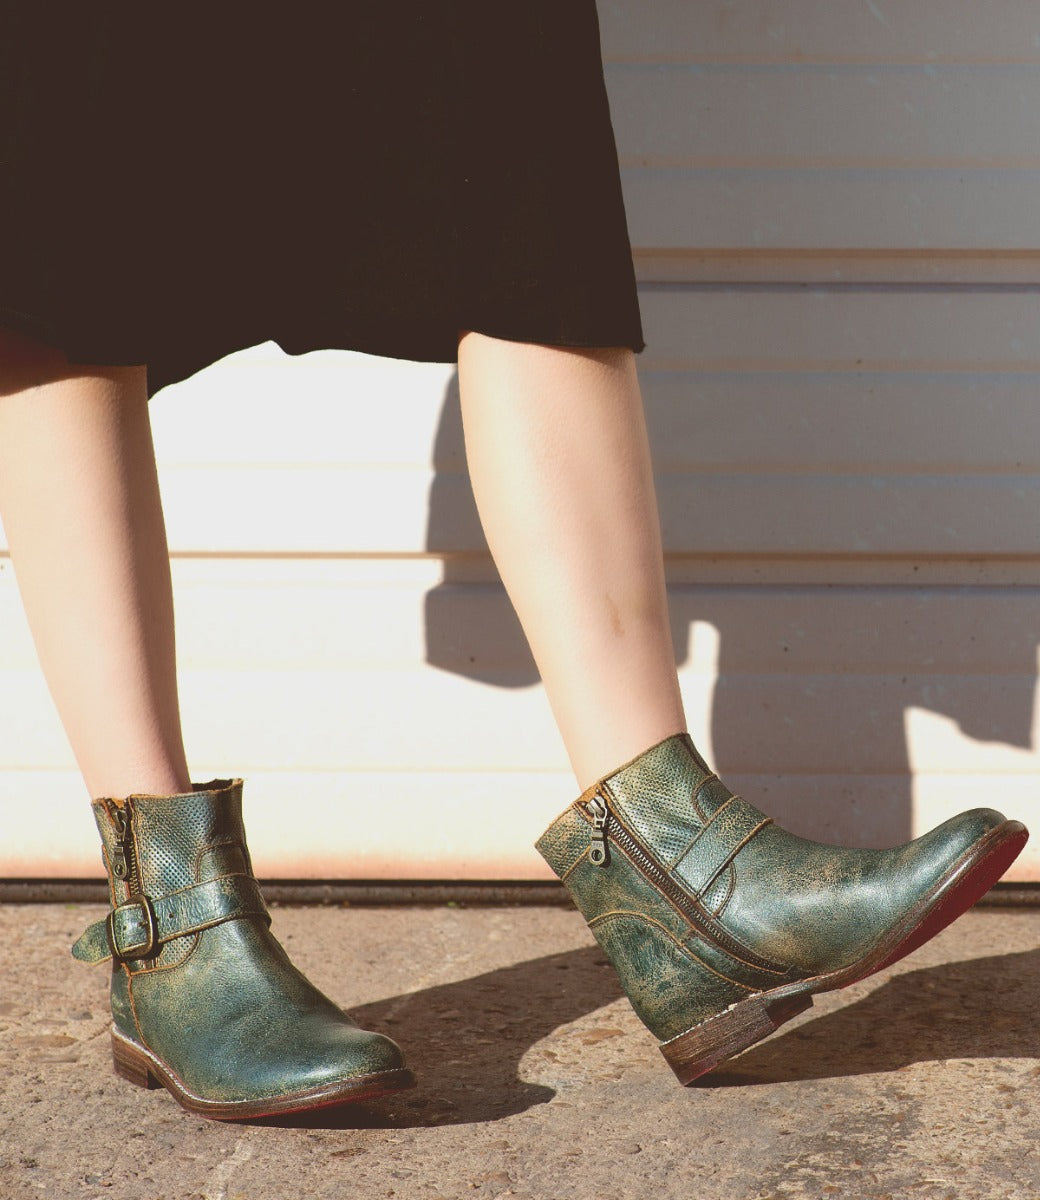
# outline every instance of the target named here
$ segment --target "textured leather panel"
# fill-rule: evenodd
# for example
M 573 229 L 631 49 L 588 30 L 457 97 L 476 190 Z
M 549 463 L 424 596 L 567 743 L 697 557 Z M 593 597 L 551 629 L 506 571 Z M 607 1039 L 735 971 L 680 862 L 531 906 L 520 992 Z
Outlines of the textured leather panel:
M 134 812 L 142 890 L 149 894 L 164 894 L 200 881 L 198 871 L 203 850 L 218 843 L 245 842 L 241 813 L 241 780 L 233 781 L 217 781 L 221 802 L 215 805 L 212 791 L 177 797 L 131 797 Z
M 217 779 L 193 786 L 193 792 L 170 796 L 134 795 L 121 803 L 108 799 L 93 802 L 94 813 L 109 863 L 113 861 L 117 846 L 116 810 L 125 806 L 132 812 L 132 849 L 140 893 L 150 896 L 164 895 L 222 873 L 220 859 L 210 857 L 210 847 L 238 845 L 239 849 L 235 862 L 249 861 L 241 810 L 242 779 Z M 127 966 L 131 970 L 174 965 L 193 949 L 193 941 L 188 938 L 167 942 L 153 960 L 132 960 Z M 131 896 L 130 882 L 111 881 L 116 904 Z
M 700 896 L 714 881 L 750 836 L 768 821 L 763 813 L 739 797 L 734 797 L 719 809 L 711 820 L 700 832 L 684 854 L 674 866 L 675 873 L 693 894 Z
M 670 738 L 608 778 L 605 782 L 617 811 L 641 840 L 653 848 L 663 862 L 675 861 L 702 825 L 694 809 L 694 798 L 708 772 L 703 769 L 686 735 Z

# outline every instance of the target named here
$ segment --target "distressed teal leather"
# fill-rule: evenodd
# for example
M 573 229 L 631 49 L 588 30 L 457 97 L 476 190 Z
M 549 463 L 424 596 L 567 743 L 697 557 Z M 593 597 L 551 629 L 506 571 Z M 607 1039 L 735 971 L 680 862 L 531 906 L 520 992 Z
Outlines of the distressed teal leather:
M 156 1057 L 190 1097 L 212 1105 L 276 1101 L 403 1069 L 402 1052 L 388 1037 L 362 1030 L 294 967 L 270 931 L 268 914 L 252 871 L 241 814 L 242 780 L 214 780 L 178 797 L 132 796 L 125 801 L 99 800 L 94 805 L 114 907 L 108 921 L 91 926 L 77 943 L 73 953 L 89 962 L 109 958 L 112 941 L 121 955 L 112 962 L 112 1010 L 116 1033 Z M 122 860 L 128 863 L 128 879 L 116 878 L 113 867 Z
M 1000 813 L 985 808 L 963 813 L 906 845 L 884 850 L 842 848 L 808 841 L 782 829 L 718 781 L 685 734 L 666 739 L 591 788 L 545 830 L 536 847 L 568 889 L 618 973 L 638 1015 L 661 1041 L 667 1041 L 750 995 L 851 966 L 865 959 L 980 839 L 1005 821 Z M 590 862 L 596 796 L 608 807 L 606 865 Z

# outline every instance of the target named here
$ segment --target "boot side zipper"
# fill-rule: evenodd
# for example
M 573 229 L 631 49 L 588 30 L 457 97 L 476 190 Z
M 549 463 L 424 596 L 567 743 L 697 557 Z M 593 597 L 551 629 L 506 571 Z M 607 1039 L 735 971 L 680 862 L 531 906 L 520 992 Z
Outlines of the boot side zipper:
M 593 822 L 588 860 L 595 866 L 603 868 L 609 864 L 608 836 L 620 849 L 649 883 L 668 898 L 703 938 L 746 964 L 773 974 L 786 975 L 788 970 L 758 955 L 740 943 L 661 867 L 648 849 L 641 843 L 609 805 L 605 796 L 597 793 L 585 806 Z
M 136 895 L 139 891 L 136 862 L 134 857 L 132 833 L 132 810 L 129 801 L 121 808 L 114 808 L 112 812 L 117 836 L 117 841 L 113 855 L 112 872 L 114 877 L 127 885 L 130 895 Z

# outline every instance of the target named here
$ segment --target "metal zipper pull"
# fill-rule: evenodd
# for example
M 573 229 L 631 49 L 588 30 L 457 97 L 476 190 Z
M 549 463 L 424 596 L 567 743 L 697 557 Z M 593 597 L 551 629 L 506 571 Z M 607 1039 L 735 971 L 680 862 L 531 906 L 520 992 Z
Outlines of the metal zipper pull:
M 607 838 L 607 827 L 610 815 L 609 809 L 604 799 L 596 794 L 587 804 L 587 808 L 593 820 L 593 828 L 591 832 L 591 842 L 588 855 L 589 862 L 593 865 L 599 867 L 606 867 L 609 862 L 609 854 Z
M 117 836 L 117 840 L 113 855 L 112 870 L 114 877 L 124 882 L 130 877 L 130 823 L 129 814 L 125 808 L 113 808 L 112 814 Z

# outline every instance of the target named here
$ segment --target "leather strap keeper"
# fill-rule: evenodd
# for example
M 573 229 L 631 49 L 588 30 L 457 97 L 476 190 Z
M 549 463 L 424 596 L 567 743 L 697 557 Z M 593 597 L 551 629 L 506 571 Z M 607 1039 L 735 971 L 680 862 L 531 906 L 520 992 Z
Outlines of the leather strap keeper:
M 734 796 L 716 811 L 673 867 L 675 874 L 694 895 L 701 896 L 747 842 L 772 820 L 739 796 Z

